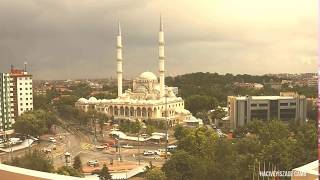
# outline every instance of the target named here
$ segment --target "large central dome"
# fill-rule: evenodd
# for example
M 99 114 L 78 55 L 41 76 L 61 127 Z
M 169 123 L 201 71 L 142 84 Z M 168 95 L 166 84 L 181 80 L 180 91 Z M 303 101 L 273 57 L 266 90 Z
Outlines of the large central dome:
M 145 72 L 144 72 L 139 75 L 139 79 L 146 80 L 153 80 L 151 81 L 156 80 L 157 82 L 157 76 L 151 72 L 147 72 L 149 71 Z

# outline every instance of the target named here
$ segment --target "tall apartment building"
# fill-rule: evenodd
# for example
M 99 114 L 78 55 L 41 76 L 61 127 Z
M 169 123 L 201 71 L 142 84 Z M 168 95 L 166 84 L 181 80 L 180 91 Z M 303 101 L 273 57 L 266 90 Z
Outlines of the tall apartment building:
M 26 68 L 24 70 L 16 69 L 12 67 L 10 73 L 11 80 L 12 98 L 14 112 L 14 116 L 16 117 L 20 116 L 23 112 L 31 110 L 33 110 L 33 92 L 32 75 L 27 73 Z
M 14 122 L 13 118 L 14 118 L 13 110 L 11 104 L 11 100 L 12 100 L 10 96 L 11 95 L 10 88 L 10 74 L 6 73 L 0 73 L 0 135 L 9 134 L 13 133 L 12 125 Z
M 305 96 L 289 93 L 281 93 L 280 96 L 228 96 L 228 113 L 230 124 L 230 129 L 234 129 L 238 127 L 242 126 L 256 119 L 267 121 L 274 119 L 278 119 L 287 122 L 294 121 L 298 121 L 305 122 L 306 118 L 307 105 Z

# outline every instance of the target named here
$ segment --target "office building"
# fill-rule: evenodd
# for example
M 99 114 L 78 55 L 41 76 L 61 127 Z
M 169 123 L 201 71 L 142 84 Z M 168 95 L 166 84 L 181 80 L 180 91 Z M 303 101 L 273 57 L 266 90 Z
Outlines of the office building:
M 228 96 L 228 113 L 230 125 L 230 129 L 234 129 L 238 127 L 242 126 L 254 120 L 255 119 L 259 120 L 268 121 L 275 119 L 281 120 L 285 122 L 297 121 L 304 122 L 306 119 L 306 115 L 307 105 L 305 96 L 300 95 L 293 93 L 281 93 L 280 96 Z

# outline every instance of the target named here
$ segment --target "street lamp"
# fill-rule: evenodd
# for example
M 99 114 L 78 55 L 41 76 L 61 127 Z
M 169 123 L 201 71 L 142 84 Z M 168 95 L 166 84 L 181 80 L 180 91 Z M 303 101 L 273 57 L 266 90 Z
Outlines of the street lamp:
M 65 160 L 66 166 L 69 166 L 71 162 L 71 154 L 68 152 L 67 152 L 63 155 L 65 155 Z
M 140 152 L 140 148 L 141 144 L 140 143 L 140 129 L 139 127 L 138 136 L 138 162 L 139 166 L 141 163 L 141 159 L 140 154 L 141 156 Z M 146 127 L 144 124 L 142 127 L 141 125 L 142 129 L 143 129 L 147 128 Z M 139 119 L 139 124 L 141 122 Z

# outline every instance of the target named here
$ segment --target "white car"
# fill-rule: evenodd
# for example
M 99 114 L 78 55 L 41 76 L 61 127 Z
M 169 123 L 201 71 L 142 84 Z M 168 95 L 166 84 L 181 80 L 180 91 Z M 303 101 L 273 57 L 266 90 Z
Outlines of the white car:
M 131 149 L 134 147 L 132 145 L 126 144 L 128 145 L 123 145 L 122 148 L 126 148 Z
M 148 150 L 149 151 L 144 151 L 143 154 L 145 156 L 150 156 L 156 154 L 152 151 Z
M 51 137 L 49 137 L 49 141 L 52 141 L 50 142 L 55 143 L 56 142 L 55 138 Z
M 145 138 L 149 137 L 148 134 L 141 134 L 141 137 Z
M 88 166 L 94 167 L 99 166 L 99 162 L 96 160 L 91 160 L 87 162 Z

